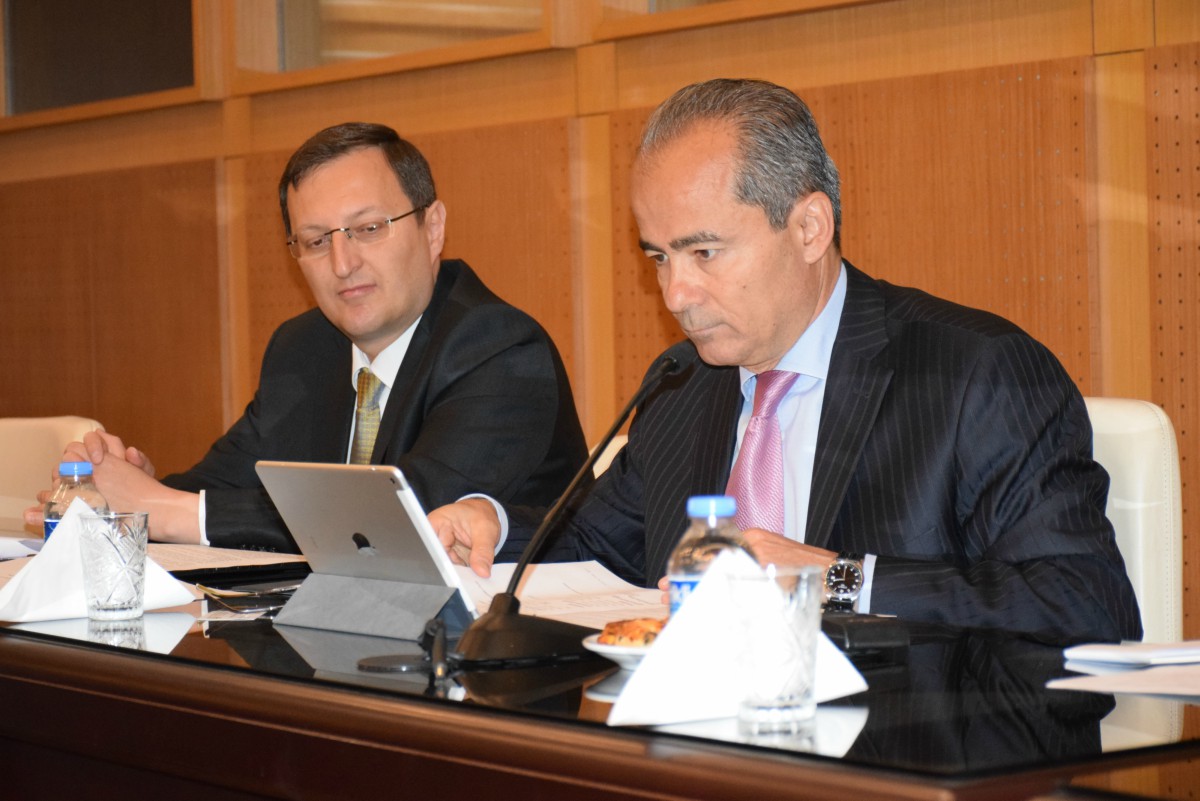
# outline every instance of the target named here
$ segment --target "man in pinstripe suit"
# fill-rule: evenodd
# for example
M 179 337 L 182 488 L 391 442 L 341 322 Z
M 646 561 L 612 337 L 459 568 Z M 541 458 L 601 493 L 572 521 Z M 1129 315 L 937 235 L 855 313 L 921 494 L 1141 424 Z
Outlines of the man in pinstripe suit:
M 1140 639 L 1139 611 L 1104 509 L 1109 478 L 1090 457 L 1091 431 L 1082 397 L 1054 355 L 1015 326 L 996 316 L 872 279 L 841 258 L 839 179 L 805 104 L 790 91 L 764 82 L 717 80 L 684 88 L 658 108 L 647 124 L 632 176 L 632 205 L 644 250 L 654 263 L 663 298 L 690 341 L 674 348 L 685 369 L 663 382 L 640 407 L 626 447 L 589 493 L 577 501 L 547 558 L 600 560 L 625 579 L 650 586 L 659 580 L 684 523 L 688 495 L 723 493 L 750 414 L 758 373 L 778 368 L 801 374 L 778 408 L 784 463 L 783 531 L 746 530 L 745 536 L 760 561 L 828 566 L 839 553 L 863 554 L 867 582 L 856 608 L 914 620 L 1018 631 L 1057 641 Z M 434 511 L 431 518 L 447 546 L 468 544 L 473 568 L 486 575 L 492 559 L 516 558 L 539 518 L 476 498 Z

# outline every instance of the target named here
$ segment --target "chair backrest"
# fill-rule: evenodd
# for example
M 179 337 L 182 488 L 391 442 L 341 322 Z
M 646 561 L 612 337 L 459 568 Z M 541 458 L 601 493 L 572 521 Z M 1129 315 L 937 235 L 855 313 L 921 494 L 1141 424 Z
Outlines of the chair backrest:
M 1145 642 L 1178 642 L 1182 637 L 1182 537 L 1179 457 L 1172 423 L 1159 406 L 1141 399 L 1085 398 L 1093 430 L 1095 459 L 1108 471 L 1111 481 L 1106 512 L 1115 529 L 1117 541 L 1141 609 Z
M 1106 512 L 1110 520 L 1140 607 L 1145 642 L 1179 642 L 1182 638 L 1182 557 L 1181 494 L 1178 450 L 1172 423 L 1160 407 L 1147 401 L 1113 398 L 1085 398 L 1094 434 L 1094 458 L 1108 471 L 1111 481 Z M 1178 739 L 1183 727 L 1182 703 L 1166 709 L 1138 696 L 1117 695 L 1115 709 L 1101 722 L 1101 737 L 1106 751 Z
M 608 468 L 618 452 L 623 448 L 628 439 L 627 435 L 621 434 L 614 437 L 613 439 L 597 459 L 593 467 L 594 476 L 598 477 Z
M 72 441 L 81 439 L 86 432 L 104 429 L 96 420 L 75 416 L 58 416 L 34 418 L 0 418 L 0 531 L 19 531 L 23 530 L 22 511 L 36 502 L 36 493 L 49 487 L 65 446 Z

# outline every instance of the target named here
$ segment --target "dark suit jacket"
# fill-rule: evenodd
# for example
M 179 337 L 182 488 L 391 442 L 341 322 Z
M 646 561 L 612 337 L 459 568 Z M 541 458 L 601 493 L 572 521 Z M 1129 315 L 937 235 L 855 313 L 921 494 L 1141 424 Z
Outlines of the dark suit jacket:
M 464 262 L 446 259 L 442 264 L 430 303 L 417 326 L 383 414 L 371 462 L 400 466 L 427 510 L 480 490 L 508 503 L 547 505 L 560 493 L 586 457 L 586 446 L 563 365 L 550 337 L 532 318 L 494 296 Z M 206 532 L 212 545 L 294 551 L 295 546 L 253 469 L 259 459 L 345 463 L 356 400 L 351 380 L 351 342 L 315 308 L 280 325 L 266 349 L 257 393 L 242 416 L 193 469 L 163 479 L 168 486 L 191 491 L 206 490 Z
M 1110 640 L 1140 637 L 1139 611 L 1104 510 L 1108 475 L 1091 458 L 1091 429 L 1082 397 L 1055 357 L 1036 341 L 1002 318 L 874 280 L 848 265 L 848 290 L 824 394 L 805 541 L 835 551 L 877 554 L 870 610 L 923 621 L 1024 631 L 1053 638 Z M 667 559 L 684 526 L 687 496 L 723 493 L 729 474 L 741 401 L 737 368 L 710 368 L 687 342 L 680 347 L 689 365 L 648 397 L 631 427 L 628 445 L 579 505 L 549 559 L 598 558 L 625 579 L 651 587 L 664 573 Z M 501 559 L 517 551 L 529 536 L 524 514 L 517 510 Z

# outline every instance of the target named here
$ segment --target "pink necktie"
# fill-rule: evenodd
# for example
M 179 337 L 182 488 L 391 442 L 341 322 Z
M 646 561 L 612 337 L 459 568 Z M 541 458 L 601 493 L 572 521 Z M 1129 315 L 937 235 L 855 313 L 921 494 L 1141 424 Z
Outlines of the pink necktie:
M 727 493 L 736 498 L 737 506 L 735 521 L 741 529 L 758 528 L 782 534 L 784 527 L 783 463 L 781 430 L 776 415 L 777 406 L 798 377 L 798 373 L 772 370 L 761 373 L 757 376 L 753 411 L 727 485 Z

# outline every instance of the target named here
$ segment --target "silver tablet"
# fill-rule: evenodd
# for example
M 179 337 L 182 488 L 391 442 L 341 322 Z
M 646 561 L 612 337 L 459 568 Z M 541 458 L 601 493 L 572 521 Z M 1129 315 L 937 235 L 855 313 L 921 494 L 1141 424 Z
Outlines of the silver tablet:
M 297 545 L 315 573 L 384 580 L 455 588 L 467 598 L 456 570 L 431 527 L 416 496 L 400 470 L 394 466 L 325 464 L 261 461 L 255 466 L 258 474 Z

